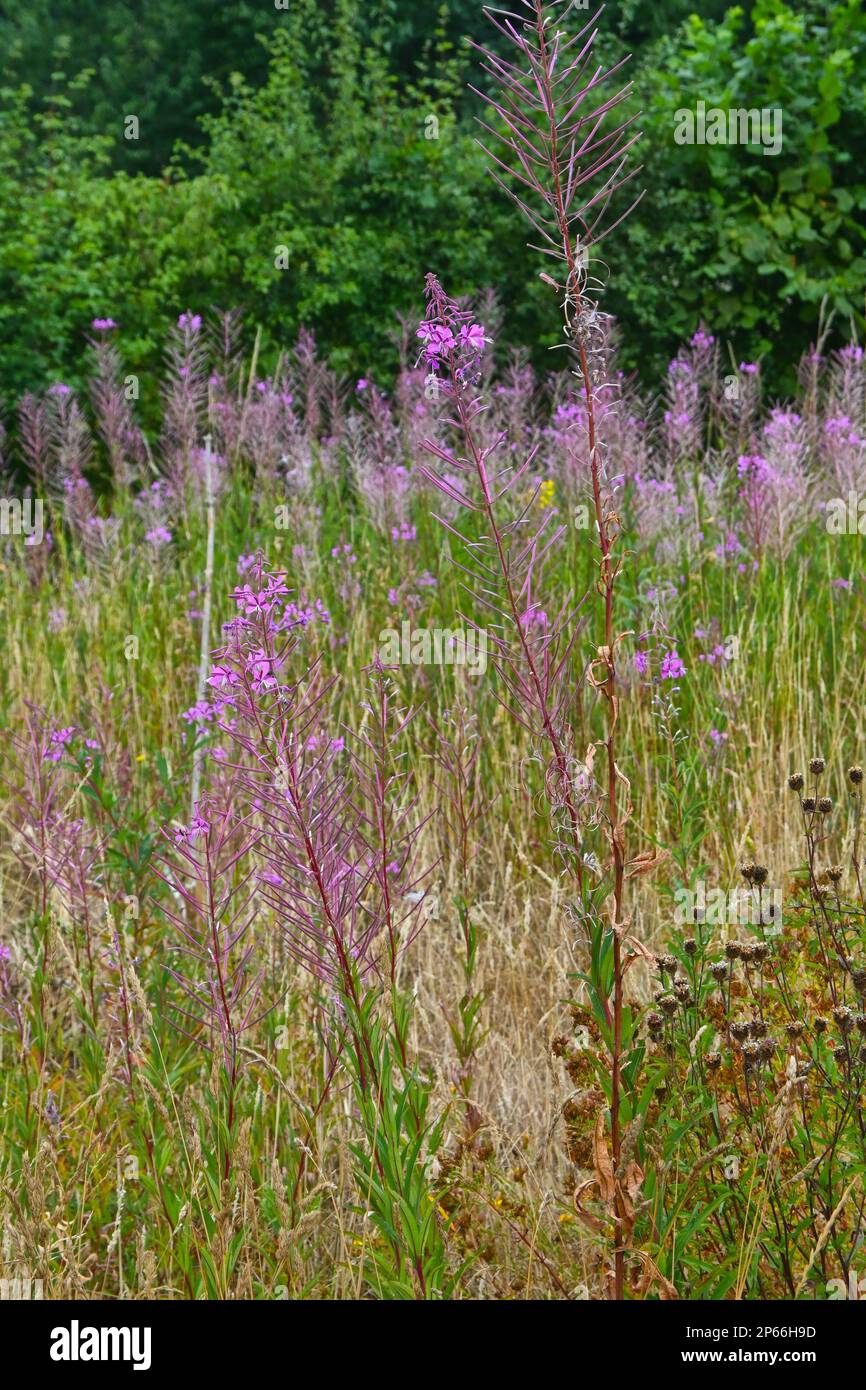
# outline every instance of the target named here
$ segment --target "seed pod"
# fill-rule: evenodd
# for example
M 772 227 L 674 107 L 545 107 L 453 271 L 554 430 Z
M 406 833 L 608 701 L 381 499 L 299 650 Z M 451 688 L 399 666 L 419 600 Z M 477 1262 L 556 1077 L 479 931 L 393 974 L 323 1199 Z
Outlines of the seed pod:
M 822 1034 L 827 1030 L 828 1024 L 826 1018 L 819 1016 L 813 1020 L 813 1028 L 816 1034 Z
M 788 780 L 788 787 L 794 791 L 801 791 L 804 785 L 804 779 L 802 775 L 798 773 L 790 776 Z
M 840 865 L 834 865 L 827 869 L 827 878 L 833 883 L 838 883 L 843 878 L 843 867 Z
M 689 956 L 694 956 L 697 951 L 697 941 L 692 938 L 684 940 L 683 947 L 684 952 Z
M 811 797 L 803 798 L 802 803 L 801 803 L 803 812 L 807 814 L 811 814 L 815 812 L 816 808 L 816 800 Z
M 714 1071 L 718 1070 L 721 1064 L 721 1054 L 717 1052 L 707 1053 L 706 1060 L 707 1066 L 710 1071 Z
M 820 757 L 816 757 L 811 759 L 809 764 L 810 772 L 817 776 L 821 775 L 824 771 L 826 766 L 825 760 Z
M 789 1037 L 795 1040 L 801 1037 L 805 1030 L 805 1024 L 801 1021 L 795 1021 L 786 1025 L 786 1031 Z
M 829 797 L 823 797 L 818 800 L 818 810 L 820 814 L 828 814 L 832 809 L 832 799 Z
M 677 1001 L 672 995 L 665 995 L 658 1000 L 659 1008 L 667 1015 L 673 1015 L 677 1009 Z
M 725 946 L 725 953 L 728 959 L 732 961 L 740 958 L 742 951 L 740 943 L 735 941 L 729 941 Z
M 753 881 L 757 886 L 761 886 L 767 881 L 768 875 L 768 870 L 764 865 L 753 865 Z
M 731 1023 L 730 1028 L 731 1035 L 739 1042 L 744 1042 L 749 1036 L 751 1029 L 751 1024 L 747 1021 L 739 1020 Z
M 759 1044 L 751 1042 L 744 1043 L 742 1050 L 745 1066 L 747 1071 L 753 1069 L 761 1059 L 761 1050 Z
M 849 779 L 853 785 L 858 785 L 862 783 L 864 774 L 862 767 L 856 765 L 848 768 L 848 775 Z
M 757 942 L 752 945 L 751 951 L 752 957 L 757 963 L 763 963 L 767 958 L 769 954 L 769 946 L 764 942 Z
M 728 978 L 729 970 L 729 966 L 724 962 L 720 961 L 713 964 L 710 968 L 710 973 L 715 980 L 720 983 L 724 982 Z
M 765 1021 L 756 1019 L 752 1021 L 750 1026 L 751 1036 L 756 1039 L 761 1039 L 766 1037 L 768 1032 L 768 1026 Z

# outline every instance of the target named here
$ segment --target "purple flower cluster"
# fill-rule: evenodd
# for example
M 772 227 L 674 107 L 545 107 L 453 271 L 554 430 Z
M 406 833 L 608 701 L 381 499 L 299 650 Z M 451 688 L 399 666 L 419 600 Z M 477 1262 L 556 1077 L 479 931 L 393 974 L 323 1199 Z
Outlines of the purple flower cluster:
M 686 674 L 686 668 L 678 654 L 676 647 L 669 652 L 665 653 L 663 657 L 661 669 L 661 680 L 677 679 Z
M 158 547 L 172 542 L 172 532 L 164 526 L 160 525 L 147 532 L 145 538 L 148 543 Z
M 427 318 L 421 322 L 416 335 L 423 344 L 417 361 L 423 361 L 434 374 L 446 363 L 453 367 L 460 380 L 474 377 L 478 372 L 486 344 L 491 343 L 482 326 L 473 321 L 472 315 L 459 310 L 452 300 L 431 299 Z
M 43 754 L 45 761 L 59 762 L 70 745 L 77 731 L 74 725 L 54 730 L 50 735 L 48 745 Z

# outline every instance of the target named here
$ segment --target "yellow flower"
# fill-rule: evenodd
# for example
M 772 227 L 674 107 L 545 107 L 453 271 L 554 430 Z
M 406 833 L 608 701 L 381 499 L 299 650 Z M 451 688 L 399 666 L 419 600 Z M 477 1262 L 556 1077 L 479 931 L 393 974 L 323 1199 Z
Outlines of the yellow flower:
M 544 480 L 540 486 L 538 496 L 538 505 L 542 508 L 547 508 L 553 505 L 555 498 L 555 484 L 554 480 Z

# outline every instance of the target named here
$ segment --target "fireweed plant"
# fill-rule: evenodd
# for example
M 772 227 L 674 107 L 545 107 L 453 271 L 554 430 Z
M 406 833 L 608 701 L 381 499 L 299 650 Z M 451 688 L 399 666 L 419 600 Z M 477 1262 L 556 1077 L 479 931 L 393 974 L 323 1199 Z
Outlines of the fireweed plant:
M 602 637 L 584 675 L 606 710 L 607 736 L 591 743 L 581 761 L 575 725 L 572 657 L 579 630 L 572 605 L 548 616 L 543 604 L 543 573 L 547 555 L 562 539 L 565 527 L 530 523 L 530 507 L 508 506 L 534 462 L 535 449 L 516 463 L 502 461 L 505 431 L 486 443 L 477 425 L 487 406 L 477 391 L 485 331 L 445 293 L 434 275 L 427 278 L 427 314 L 418 331 L 424 362 L 453 408 L 448 421 L 459 439 L 460 456 L 432 441 L 426 446 L 443 467 L 425 469 L 425 477 L 479 523 L 470 536 L 443 522 L 462 544 L 469 590 L 490 615 L 496 666 L 509 712 L 526 728 L 543 763 L 545 788 L 556 827 L 557 844 L 577 895 L 571 911 L 584 936 L 591 965 L 584 979 L 600 1024 L 607 1056 L 605 1085 L 610 1112 L 609 1145 L 601 1114 L 596 1132 L 595 1185 L 612 1223 L 611 1297 L 625 1297 L 626 1258 L 642 1174 L 636 1162 L 623 1163 L 623 1130 L 643 1123 L 636 1090 L 641 1048 L 633 1045 L 634 1019 L 624 1004 L 624 970 L 641 948 L 631 942 L 625 899 L 626 873 L 648 873 L 657 862 L 648 854 L 628 863 L 624 829 L 630 817 L 629 783 L 617 762 L 616 729 L 618 715 L 617 648 L 627 635 L 615 629 L 615 587 L 621 564 L 616 548 L 622 527 L 604 457 L 598 374 L 604 370 L 599 312 L 588 286 L 587 258 L 608 229 L 601 225 L 611 199 L 633 175 L 624 171 L 629 149 L 637 139 L 626 122 L 607 130 L 604 119 L 628 94 L 628 86 L 603 97 L 616 70 L 593 65 L 594 21 L 570 37 L 561 28 L 575 7 L 571 4 L 523 0 L 524 13 L 485 12 L 517 52 L 514 64 L 482 48 L 483 67 L 495 82 L 497 97 L 488 99 L 504 130 L 484 124 L 504 158 L 491 153 L 494 177 L 525 213 L 546 254 L 561 266 L 560 279 L 543 276 L 561 297 L 565 337 L 582 397 L 580 419 L 565 444 L 576 471 L 587 479 L 599 549 L 596 589 L 603 603 Z M 601 826 L 609 851 L 608 870 L 596 875 L 590 856 L 591 833 Z M 595 755 L 600 747 L 605 764 L 596 780 Z
M 187 994 L 205 1005 L 207 1031 L 221 1040 L 226 1088 L 223 1177 L 228 1179 L 241 1034 L 252 1025 L 262 982 L 248 971 L 252 947 L 243 947 L 252 901 L 249 892 L 238 907 L 233 899 L 251 883 L 281 932 L 287 954 L 310 975 L 317 987 L 320 1032 L 327 1061 L 325 1088 L 348 1068 L 365 1142 L 352 1145 L 360 1200 L 384 1241 L 383 1251 L 373 1250 L 367 1265 L 369 1282 L 382 1297 L 442 1297 L 450 1286 L 436 1208 L 428 1183 L 428 1165 L 439 1139 L 427 1116 L 429 1088 L 420 1075 L 409 1047 L 410 1003 L 398 984 L 399 957 L 419 930 L 429 869 L 419 868 L 417 843 L 423 827 L 405 764 L 405 735 L 413 715 L 395 701 L 388 674 L 377 660 L 371 670 L 364 720 L 347 750 L 345 737 L 328 733 L 325 703 L 330 687 L 316 664 L 305 663 L 299 639 L 310 619 L 291 597 L 283 574 L 268 572 L 259 558 L 252 578 L 232 595 L 238 610 L 208 679 L 216 723 L 231 745 L 218 764 L 230 777 L 229 809 L 216 819 L 205 805 L 175 838 L 183 848 L 201 836 L 204 856 L 183 850 L 194 886 L 181 891 L 186 905 L 205 920 L 209 946 L 187 931 L 176 914 L 172 919 L 209 973 L 205 990 L 179 976 Z M 248 808 L 232 832 L 243 840 L 226 851 L 226 816 L 238 816 L 240 807 Z M 243 860 L 249 865 L 240 885 L 214 887 Z

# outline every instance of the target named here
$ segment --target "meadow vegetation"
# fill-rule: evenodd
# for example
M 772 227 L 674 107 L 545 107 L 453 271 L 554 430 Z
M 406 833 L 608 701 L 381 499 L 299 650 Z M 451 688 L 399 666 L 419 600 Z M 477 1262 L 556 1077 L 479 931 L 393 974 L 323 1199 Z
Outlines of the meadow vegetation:
M 597 85 L 581 17 L 560 35 L 556 7 L 528 0 L 524 27 L 498 20 L 501 43 L 477 59 L 493 85 L 486 157 L 529 218 L 564 347 L 546 375 L 505 342 L 497 296 L 456 294 L 444 274 L 418 278 L 415 312 L 401 321 L 394 376 L 342 377 L 306 329 L 270 357 L 240 316 L 187 305 L 169 332 L 147 415 L 110 302 L 91 323 L 79 378 L 23 393 L 6 421 L 0 574 L 0 825 L 0 1278 L 41 1278 L 47 1298 L 721 1299 L 846 1298 L 866 1275 L 866 975 L 861 626 L 866 595 L 859 496 L 866 470 L 866 364 L 862 347 L 821 335 L 800 360 L 790 401 L 767 390 L 760 360 L 729 360 L 713 322 L 696 325 L 650 390 L 619 363 L 615 328 L 598 305 L 599 240 L 614 261 L 633 195 L 631 93 L 616 80 Z

